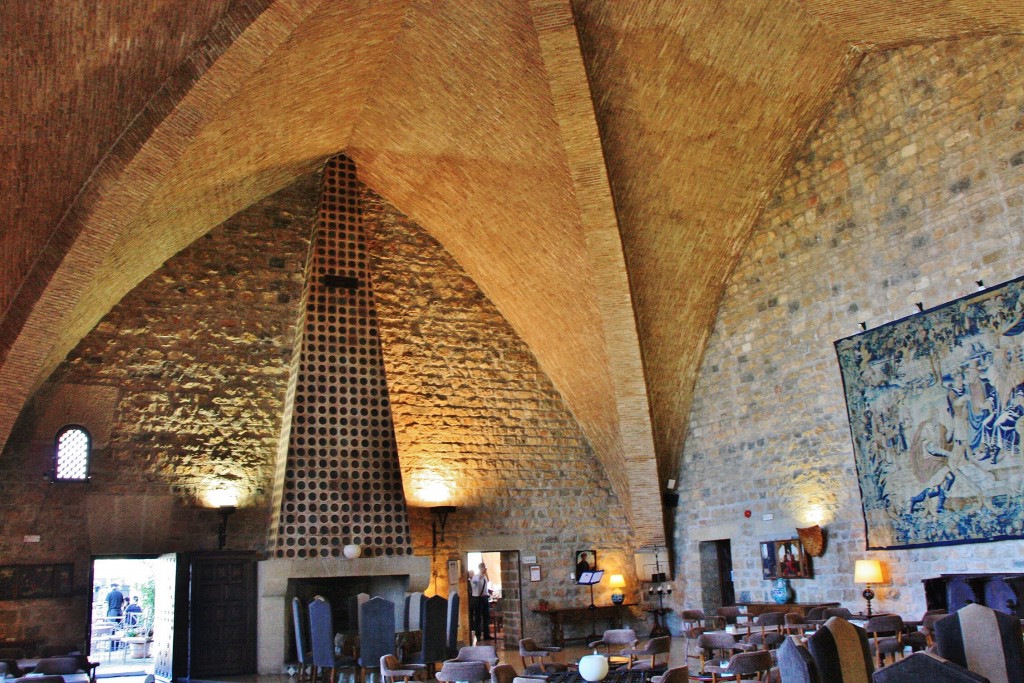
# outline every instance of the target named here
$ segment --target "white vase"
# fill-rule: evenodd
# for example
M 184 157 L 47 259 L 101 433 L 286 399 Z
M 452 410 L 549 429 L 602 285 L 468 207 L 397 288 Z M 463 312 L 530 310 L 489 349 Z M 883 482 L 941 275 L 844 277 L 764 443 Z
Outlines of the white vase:
M 585 680 L 591 682 L 595 682 L 603 680 L 607 675 L 609 668 L 608 660 L 604 655 L 596 654 L 583 656 L 580 660 L 578 670 L 581 677 Z

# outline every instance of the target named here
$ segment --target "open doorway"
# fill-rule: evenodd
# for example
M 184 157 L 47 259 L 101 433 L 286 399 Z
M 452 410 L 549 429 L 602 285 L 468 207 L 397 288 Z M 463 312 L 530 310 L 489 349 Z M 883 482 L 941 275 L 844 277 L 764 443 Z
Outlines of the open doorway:
M 156 557 L 131 558 L 113 558 L 94 558 L 92 565 L 92 604 L 90 614 L 90 658 L 101 663 L 96 677 L 136 676 L 154 673 L 153 639 L 158 587 Z
M 521 637 L 521 627 L 523 619 L 521 597 L 521 583 L 519 550 L 509 551 L 471 552 L 467 553 L 467 567 L 470 571 L 470 577 L 476 573 L 481 563 L 486 566 L 489 582 L 490 596 L 488 614 L 488 631 L 486 635 L 477 634 L 477 640 L 491 640 L 499 646 L 518 648 L 518 642 Z M 471 618 L 470 631 L 474 630 Z
M 706 613 L 714 614 L 719 607 L 735 605 L 735 597 L 731 549 L 731 542 L 728 538 L 710 541 L 699 542 L 701 585 L 701 590 L 703 598 L 703 608 Z

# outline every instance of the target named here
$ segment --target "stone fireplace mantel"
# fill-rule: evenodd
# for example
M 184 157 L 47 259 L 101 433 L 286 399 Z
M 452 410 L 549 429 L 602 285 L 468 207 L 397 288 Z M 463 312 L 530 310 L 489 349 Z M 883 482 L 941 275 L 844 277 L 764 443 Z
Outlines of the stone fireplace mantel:
M 258 663 L 258 672 L 263 675 L 278 674 L 284 670 L 284 647 L 287 629 L 292 628 L 289 606 L 285 604 L 289 579 L 382 576 L 397 576 L 408 577 L 408 591 L 423 591 L 430 585 L 431 558 L 414 556 L 393 556 L 389 557 L 368 557 L 351 560 L 344 558 L 292 559 L 268 559 L 258 563 Z

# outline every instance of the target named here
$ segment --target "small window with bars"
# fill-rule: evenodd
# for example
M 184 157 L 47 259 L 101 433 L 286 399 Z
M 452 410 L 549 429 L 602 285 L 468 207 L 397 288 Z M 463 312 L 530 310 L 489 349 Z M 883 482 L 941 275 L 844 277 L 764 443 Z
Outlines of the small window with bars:
M 77 425 L 69 425 L 62 428 L 56 435 L 54 456 L 53 477 L 54 481 L 87 481 L 88 477 L 91 452 L 91 438 L 88 432 L 84 427 Z

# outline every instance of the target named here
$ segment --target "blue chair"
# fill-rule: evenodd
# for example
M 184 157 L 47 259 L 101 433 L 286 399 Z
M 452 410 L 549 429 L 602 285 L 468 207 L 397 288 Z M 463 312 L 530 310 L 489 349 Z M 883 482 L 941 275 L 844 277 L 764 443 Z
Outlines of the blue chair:
M 333 616 L 330 602 L 321 596 L 316 596 L 308 606 L 311 645 L 314 670 L 313 675 L 315 679 L 325 672 L 329 672 L 328 683 L 336 683 L 337 670 L 349 668 L 353 669 L 357 679 L 361 677 L 357 661 L 353 657 L 335 653 L 334 642 L 335 638 Z
M 382 657 L 393 654 L 395 646 L 395 604 L 379 596 L 370 599 L 360 605 L 359 666 L 364 680 L 367 670 L 380 670 Z

